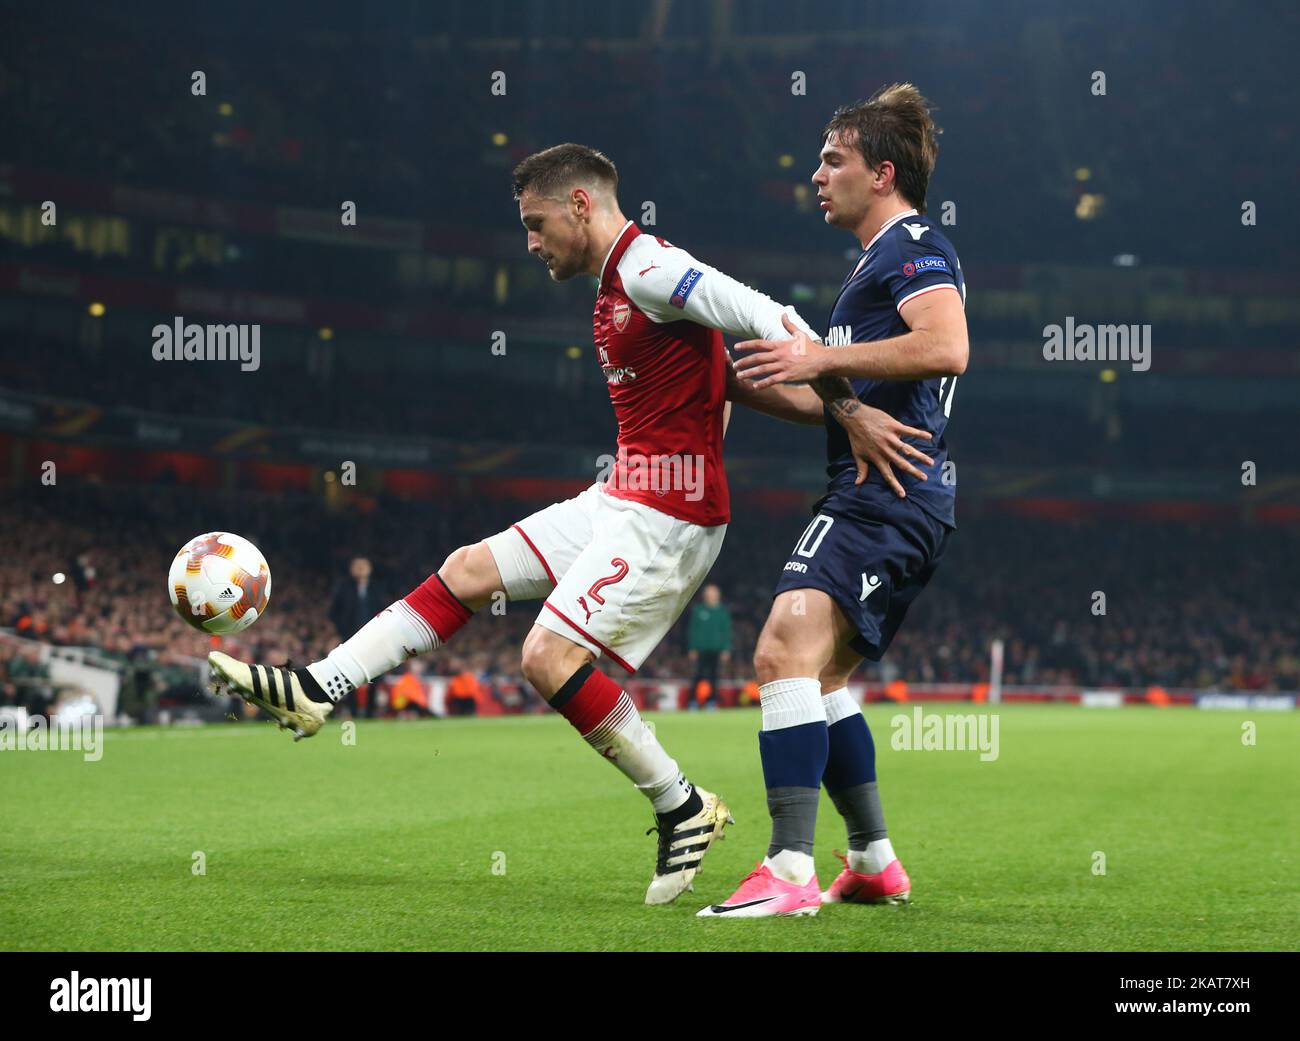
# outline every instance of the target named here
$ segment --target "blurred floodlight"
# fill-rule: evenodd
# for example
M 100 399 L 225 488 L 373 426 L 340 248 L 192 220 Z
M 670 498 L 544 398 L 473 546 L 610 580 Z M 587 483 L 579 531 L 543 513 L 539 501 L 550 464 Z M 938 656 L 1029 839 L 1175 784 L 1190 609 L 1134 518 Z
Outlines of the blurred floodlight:
M 1081 220 L 1091 220 L 1099 215 L 1104 207 L 1105 201 L 1105 195 L 1094 193 L 1083 193 L 1078 199 L 1075 210 L 1076 217 Z

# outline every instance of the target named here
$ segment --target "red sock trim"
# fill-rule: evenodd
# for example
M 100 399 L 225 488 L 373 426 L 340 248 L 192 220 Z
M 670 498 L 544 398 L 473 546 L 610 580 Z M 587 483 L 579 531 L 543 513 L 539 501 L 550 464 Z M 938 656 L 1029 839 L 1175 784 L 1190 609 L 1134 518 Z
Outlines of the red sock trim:
M 472 617 L 472 612 L 457 599 L 438 574 L 434 573 L 404 598 L 407 605 L 421 617 L 434 631 L 442 643 L 446 643 Z
M 623 692 L 623 687 L 600 672 L 594 670 L 576 693 L 559 711 L 584 737 L 593 731 L 611 714 Z

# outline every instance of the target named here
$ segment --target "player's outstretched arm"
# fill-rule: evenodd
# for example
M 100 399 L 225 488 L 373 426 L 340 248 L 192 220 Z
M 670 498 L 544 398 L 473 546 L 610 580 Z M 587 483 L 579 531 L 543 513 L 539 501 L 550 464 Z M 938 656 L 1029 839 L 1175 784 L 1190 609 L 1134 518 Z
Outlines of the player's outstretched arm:
M 686 251 L 648 234 L 635 239 L 619 268 L 624 271 L 623 288 L 639 309 L 654 321 L 661 323 L 688 320 L 738 338 L 772 338 L 786 336 L 783 318 L 788 318 L 811 338 L 816 336 L 812 329 L 794 310 L 697 259 Z
M 806 382 L 824 376 L 882 380 L 918 380 L 946 376 L 958 376 L 965 372 L 969 354 L 967 328 L 960 294 L 954 290 L 926 293 L 904 303 L 899 311 L 910 332 L 886 340 L 826 348 L 793 323 L 785 323 L 786 335 L 781 338 L 756 339 L 736 344 L 735 349 L 746 354 L 735 363 L 740 376 L 753 380 L 758 389 L 790 381 Z

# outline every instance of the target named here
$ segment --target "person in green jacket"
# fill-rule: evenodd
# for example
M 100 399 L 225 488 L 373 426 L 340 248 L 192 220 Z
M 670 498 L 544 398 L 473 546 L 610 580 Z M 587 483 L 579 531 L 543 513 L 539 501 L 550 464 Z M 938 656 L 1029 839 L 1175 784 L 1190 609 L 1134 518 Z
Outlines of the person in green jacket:
M 694 709 L 701 707 L 697 694 L 702 679 L 709 684 L 705 704 L 710 710 L 718 707 L 718 679 L 719 667 L 730 663 L 732 628 L 730 609 L 722 602 L 719 586 L 710 583 L 702 590 L 702 601 L 695 606 L 690 617 L 687 640 L 689 660 L 695 665 L 695 675 L 691 685 L 688 707 Z

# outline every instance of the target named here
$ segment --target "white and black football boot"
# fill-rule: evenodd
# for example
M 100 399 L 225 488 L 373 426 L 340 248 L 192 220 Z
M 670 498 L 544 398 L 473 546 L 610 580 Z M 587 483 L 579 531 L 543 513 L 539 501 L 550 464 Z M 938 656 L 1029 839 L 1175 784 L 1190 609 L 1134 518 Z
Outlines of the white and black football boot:
M 678 810 L 657 816 L 657 824 L 646 833 L 658 832 L 658 847 L 655 873 L 646 894 L 645 904 L 658 905 L 670 903 L 684 892 L 693 889 L 693 880 L 700 869 L 701 861 L 716 839 L 723 838 L 724 827 L 734 823 L 728 805 L 717 794 L 695 787 L 686 803 Z
M 211 652 L 208 657 L 212 689 L 219 694 L 235 694 L 266 712 L 277 722 L 280 728 L 293 732 L 295 741 L 317 734 L 332 712 L 334 703 L 306 668 L 276 667 L 246 664 L 220 652 Z

